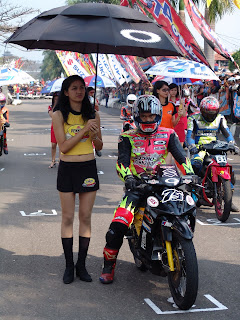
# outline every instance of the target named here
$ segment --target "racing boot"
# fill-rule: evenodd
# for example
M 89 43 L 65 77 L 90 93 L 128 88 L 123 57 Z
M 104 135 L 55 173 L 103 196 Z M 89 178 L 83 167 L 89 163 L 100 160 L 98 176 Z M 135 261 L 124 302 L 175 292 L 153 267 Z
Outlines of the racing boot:
M 109 284 L 113 282 L 115 266 L 116 265 L 116 261 L 119 250 L 120 249 L 112 249 L 105 247 L 103 251 L 104 259 L 104 266 L 102 272 L 102 273 L 99 279 L 101 283 L 105 284 Z
M 66 261 L 66 267 L 63 278 L 63 282 L 66 284 L 69 284 L 73 282 L 74 278 L 74 271 L 73 252 L 73 238 L 62 238 L 62 244 L 64 252 L 65 259 Z
M 88 250 L 89 245 L 90 241 L 90 238 L 84 237 L 79 236 L 79 248 L 78 259 L 75 267 L 76 269 L 76 276 L 80 278 L 80 280 L 88 282 L 91 282 L 92 280 L 92 279 L 89 273 L 87 272 L 85 264 Z

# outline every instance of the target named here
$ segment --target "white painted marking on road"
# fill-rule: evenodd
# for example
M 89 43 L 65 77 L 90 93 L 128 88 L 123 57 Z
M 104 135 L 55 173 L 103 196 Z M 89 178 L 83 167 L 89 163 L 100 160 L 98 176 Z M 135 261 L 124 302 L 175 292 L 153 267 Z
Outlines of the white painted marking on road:
M 200 225 L 209 226 L 216 226 L 216 225 L 220 226 L 224 226 L 239 225 L 240 223 L 240 219 L 236 218 L 234 218 L 232 219 L 238 222 L 233 222 L 225 223 L 227 222 L 222 222 L 216 219 L 207 219 L 207 223 L 205 222 L 203 222 L 198 219 L 196 219 L 196 222 L 200 224 Z
M 7 139 L 7 141 L 14 141 L 14 139 Z
M 6 168 L 1 168 L 0 171 L 4 171 L 5 169 Z
M 121 128 L 117 129 L 119 128 L 112 128 L 106 129 L 108 128 L 103 128 L 100 130 L 107 131 L 117 131 L 121 130 Z
M 47 154 L 45 153 L 41 153 L 43 154 L 39 153 L 24 153 L 24 156 L 43 156 L 41 155 L 45 156 Z
M 218 301 L 215 298 L 208 294 L 205 295 L 205 297 L 213 303 L 216 307 L 211 308 L 199 309 L 192 309 L 192 308 L 188 310 L 181 310 L 165 311 L 161 311 L 161 309 L 156 306 L 151 300 L 147 298 L 143 300 L 153 309 L 153 311 L 157 314 L 161 315 L 172 314 L 177 314 L 188 313 L 199 312 L 218 311 L 227 310 L 228 308 Z
M 113 158 L 117 158 L 117 156 L 115 155 L 111 156 L 113 155 L 108 155 L 108 157 Z
M 104 172 L 103 171 L 99 171 L 98 174 L 104 174 Z
M 226 159 L 233 161 L 235 159 L 229 158 Z
M 57 215 L 57 211 L 54 209 L 50 210 L 53 212 L 50 214 L 48 214 L 41 211 L 43 210 L 39 210 L 36 212 L 34 212 L 27 214 L 23 211 L 20 211 L 21 215 L 24 216 L 30 217 L 35 216 L 53 216 Z

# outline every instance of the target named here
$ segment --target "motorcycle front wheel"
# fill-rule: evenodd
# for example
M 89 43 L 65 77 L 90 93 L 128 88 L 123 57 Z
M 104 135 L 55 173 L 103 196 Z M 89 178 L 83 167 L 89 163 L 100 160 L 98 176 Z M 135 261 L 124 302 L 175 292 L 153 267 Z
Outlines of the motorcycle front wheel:
M 224 222 L 228 219 L 231 211 L 232 199 L 232 195 L 231 184 L 229 180 L 225 180 L 219 177 L 219 179 L 217 183 L 215 183 L 216 194 L 215 203 L 215 208 L 216 216 L 219 221 Z
M 183 238 L 178 234 L 173 235 L 172 247 L 174 266 L 174 271 L 168 273 L 168 280 L 169 286 L 173 299 L 175 303 L 180 309 L 184 310 L 188 310 L 194 303 L 196 299 L 198 290 L 198 266 L 197 259 L 194 247 L 192 240 L 188 240 Z

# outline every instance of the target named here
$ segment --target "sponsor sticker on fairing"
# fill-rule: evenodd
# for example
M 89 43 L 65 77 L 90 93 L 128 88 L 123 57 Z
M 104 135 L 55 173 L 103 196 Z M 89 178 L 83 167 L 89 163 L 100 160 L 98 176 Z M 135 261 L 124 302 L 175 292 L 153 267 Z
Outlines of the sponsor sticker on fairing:
M 193 199 L 190 195 L 187 195 L 186 198 L 186 202 L 190 205 L 192 206 L 196 204 L 195 203 Z
M 159 201 L 156 197 L 152 196 L 151 196 L 147 198 L 147 204 L 151 207 L 158 207 L 159 205 Z

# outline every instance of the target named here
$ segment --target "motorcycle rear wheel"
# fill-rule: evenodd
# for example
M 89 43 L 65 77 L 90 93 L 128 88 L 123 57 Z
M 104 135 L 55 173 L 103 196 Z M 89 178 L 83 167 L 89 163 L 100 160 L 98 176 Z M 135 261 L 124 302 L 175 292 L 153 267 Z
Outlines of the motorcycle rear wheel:
M 231 211 L 232 199 L 232 195 L 231 184 L 229 180 L 225 180 L 221 178 L 219 178 L 219 180 L 216 184 L 217 196 L 216 194 L 215 204 L 215 208 L 216 216 L 219 221 L 224 222 L 228 219 Z
M 198 290 L 198 266 L 197 259 L 194 247 L 192 240 L 188 240 L 183 238 L 178 234 L 173 234 L 172 248 L 175 271 L 168 273 L 168 280 L 169 286 L 173 299 L 175 303 L 180 309 L 184 310 L 188 310 L 194 303 L 196 299 Z

